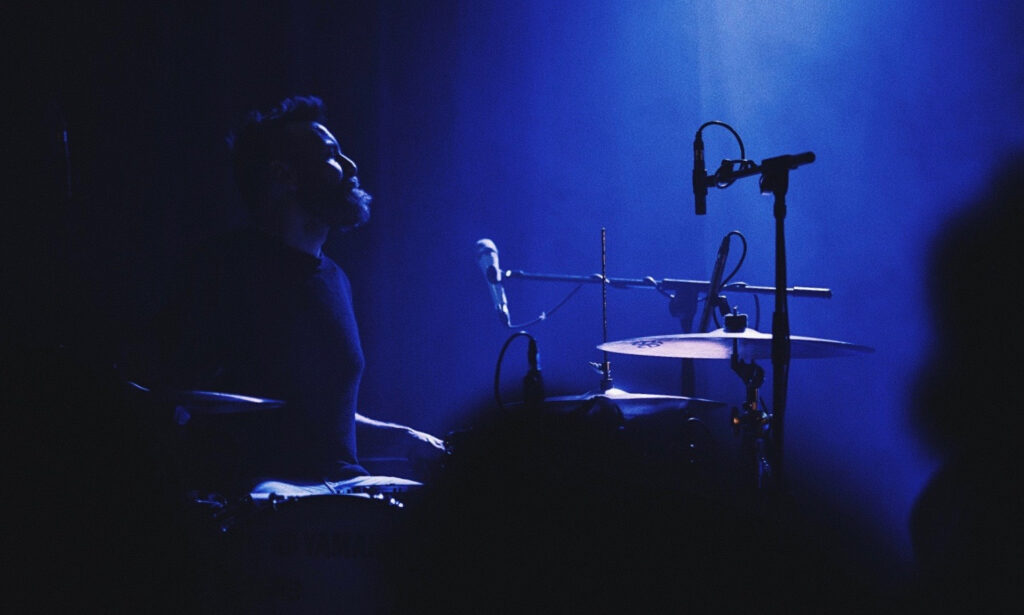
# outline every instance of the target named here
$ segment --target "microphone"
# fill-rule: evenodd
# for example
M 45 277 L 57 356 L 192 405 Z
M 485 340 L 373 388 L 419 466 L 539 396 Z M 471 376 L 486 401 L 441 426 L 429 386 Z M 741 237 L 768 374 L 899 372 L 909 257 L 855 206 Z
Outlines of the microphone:
M 511 326 L 511 322 L 507 300 L 502 283 L 502 274 L 499 265 L 497 248 L 492 240 L 486 238 L 477 240 L 476 245 L 478 264 L 483 272 L 490 289 L 492 299 L 496 310 L 502 318 L 503 323 L 507 326 Z
M 718 250 L 709 286 L 708 292 L 701 315 L 698 332 L 701 333 L 706 332 L 710 317 L 712 308 L 718 303 L 718 295 L 721 286 L 723 273 L 728 255 L 730 239 L 730 234 L 727 234 L 723 239 Z
M 695 207 L 696 215 L 706 215 L 706 210 L 707 184 L 707 177 L 704 158 L 704 144 L 699 129 L 693 142 L 694 158 L 692 177 L 692 186 L 695 199 Z
M 763 168 L 782 168 L 791 170 L 803 165 L 813 163 L 816 159 L 814 152 L 805 152 L 800 154 L 779 156 L 763 160 L 762 165 Z

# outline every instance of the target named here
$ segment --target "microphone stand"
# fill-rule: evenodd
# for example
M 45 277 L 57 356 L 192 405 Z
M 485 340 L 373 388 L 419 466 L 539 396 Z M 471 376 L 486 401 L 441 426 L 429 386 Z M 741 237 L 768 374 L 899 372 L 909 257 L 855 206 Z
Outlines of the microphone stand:
M 773 406 L 770 421 L 770 432 L 772 448 L 774 486 L 777 492 L 784 493 L 786 487 L 783 461 L 784 421 L 787 400 L 788 374 L 791 355 L 791 343 L 786 284 L 786 260 L 784 222 L 786 214 L 786 203 L 785 198 L 788 188 L 790 170 L 815 161 L 815 154 L 809 152 L 796 155 L 785 155 L 763 160 L 760 166 L 754 165 L 734 171 L 726 160 L 713 176 L 705 176 L 704 181 L 708 187 L 718 184 L 728 184 L 739 178 L 757 174 L 761 175 L 760 184 L 761 194 L 774 194 L 773 214 L 776 222 L 775 241 L 775 309 L 773 313 L 772 328 L 771 360 L 773 369 Z
M 784 424 L 788 390 L 788 374 L 791 357 L 790 325 L 787 295 L 783 293 L 775 292 L 775 309 L 772 320 L 772 335 L 771 358 L 773 373 L 773 407 L 771 411 L 771 429 L 775 466 L 773 475 L 779 492 L 784 493 L 786 487 L 783 460 Z M 788 189 L 789 167 L 777 158 L 762 162 L 763 173 L 759 182 L 762 194 L 772 193 L 774 197 L 773 214 L 776 222 L 775 283 L 777 288 L 786 286 L 787 272 L 784 225 L 786 210 L 785 196 Z

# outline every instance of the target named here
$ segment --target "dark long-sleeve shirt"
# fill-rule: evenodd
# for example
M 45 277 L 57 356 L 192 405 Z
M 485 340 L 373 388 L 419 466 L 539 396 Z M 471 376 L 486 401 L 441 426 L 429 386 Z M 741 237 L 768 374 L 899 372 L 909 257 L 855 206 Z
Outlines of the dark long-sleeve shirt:
M 358 466 L 354 421 L 359 383 L 365 365 L 347 277 L 331 258 L 310 256 L 254 229 L 243 229 L 194 252 L 183 270 L 184 278 L 154 328 L 145 360 L 150 385 L 167 388 L 224 392 L 286 401 L 286 406 L 277 410 L 193 416 L 188 427 L 191 437 L 184 455 L 204 457 L 204 466 L 216 466 L 216 472 L 246 479 L 340 480 L 365 471 Z

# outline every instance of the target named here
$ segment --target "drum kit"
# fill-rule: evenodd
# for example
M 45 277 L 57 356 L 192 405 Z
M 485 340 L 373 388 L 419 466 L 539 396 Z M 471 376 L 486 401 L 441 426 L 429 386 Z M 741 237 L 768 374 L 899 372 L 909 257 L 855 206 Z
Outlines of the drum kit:
M 286 603 L 321 606 L 333 602 L 337 578 L 353 579 L 352 591 L 375 608 L 388 593 L 380 584 L 399 549 L 378 548 L 398 533 L 400 511 L 429 485 L 401 478 L 369 476 L 339 483 L 297 484 L 280 481 L 265 481 L 240 501 L 229 501 L 215 494 L 192 494 L 204 527 L 215 526 L 209 542 L 198 541 L 210 550 L 205 556 L 224 570 L 237 570 L 255 583 L 246 584 L 234 578 L 210 577 L 211 585 L 244 587 L 255 606 Z M 691 479 L 692 474 L 676 483 L 664 467 L 704 462 L 699 437 L 708 430 L 696 416 L 713 415 L 728 403 L 700 397 L 627 392 L 612 386 L 606 353 L 663 359 L 727 361 L 744 383 L 746 397 L 742 407 L 732 407 L 732 430 L 742 436 L 739 482 L 757 497 L 774 495 L 781 488 L 777 470 L 782 456 L 778 417 L 765 407 L 758 394 L 765 376 L 757 361 L 773 358 L 774 336 L 746 326 L 746 316 L 735 312 L 724 315 L 724 326 L 711 331 L 638 337 L 601 342 L 595 348 L 605 354 L 601 388 L 583 394 L 542 397 L 539 405 L 547 415 L 578 415 L 581 409 L 614 409 L 620 425 L 634 425 L 629 451 L 649 456 L 620 475 L 652 474 L 670 489 Z M 194 416 L 260 413 L 284 408 L 286 401 L 205 390 L 152 391 L 132 382 L 132 387 L 174 408 L 175 421 L 182 427 Z M 843 357 L 873 352 L 870 347 L 824 338 L 790 335 L 790 357 L 801 360 Z M 459 453 L 451 433 L 445 441 L 450 457 Z M 678 287 L 706 286 L 708 282 L 674 281 Z M 755 289 L 742 284 L 731 287 L 744 292 L 765 292 L 773 289 Z M 606 286 L 612 281 L 603 274 L 586 278 Z M 511 412 L 525 414 L 529 403 L 508 406 Z M 576 437 L 571 433 L 556 442 L 571 442 Z M 635 282 L 637 286 L 651 286 L 647 278 Z M 650 463 L 649 455 L 665 455 Z M 595 450 L 584 448 L 588 456 Z
M 829 289 L 790 287 L 786 281 L 784 218 L 790 171 L 815 161 L 813 152 L 764 159 L 760 165 L 746 158 L 743 142 L 736 130 L 724 122 L 710 121 L 702 124 L 695 134 L 693 185 L 697 216 L 706 214 L 706 198 L 709 187 L 726 188 L 741 178 L 759 176 L 761 193 L 774 195 L 775 241 L 775 287 L 753 287 L 741 282 L 728 284 L 744 260 L 722 281 L 731 236 L 743 240 L 745 258 L 747 240 L 736 230 L 723 237 L 710 281 L 644 279 L 640 280 L 609 279 L 606 270 L 606 230 L 601 228 L 601 271 L 600 275 L 574 276 L 530 273 L 499 269 L 497 248 L 491 239 L 480 239 L 476 244 L 477 262 L 485 276 L 496 310 L 507 328 L 524 327 L 547 318 L 547 313 L 527 325 L 513 325 L 509 316 L 508 303 L 502 283 L 510 278 L 602 284 L 603 342 L 596 347 L 604 353 L 600 392 L 576 396 L 544 398 L 538 381 L 524 392 L 525 404 L 569 407 L 597 401 L 616 406 L 624 418 L 656 413 L 665 406 L 689 412 L 724 406 L 721 402 L 693 397 L 626 393 L 612 387 L 608 353 L 685 360 L 729 360 L 732 368 L 743 381 L 747 397 L 742 410 L 733 409 L 732 425 L 753 438 L 759 451 L 759 487 L 767 486 L 763 476 L 771 474 L 771 463 L 777 463 L 781 475 L 783 417 L 785 409 L 789 360 L 838 357 L 873 351 L 870 347 L 829 339 L 790 334 L 787 301 L 788 296 L 831 297 Z M 672 313 L 688 311 L 679 304 L 696 298 L 700 289 L 706 292 L 697 332 L 649 336 L 613 341 L 607 339 L 607 287 L 651 287 L 672 298 Z M 284 401 L 209 391 L 173 391 L 162 393 L 164 401 L 173 404 L 178 425 L 186 423 L 193 414 L 227 414 L 277 409 L 284 405 Z M 721 291 L 772 294 L 775 298 L 772 333 L 765 333 L 747 326 L 746 316 L 729 310 Z M 738 160 L 723 160 L 720 169 L 709 175 L 705 168 L 702 130 L 713 125 L 728 129 L 736 139 L 741 154 Z M 770 359 L 773 367 L 774 413 L 766 410 L 757 395 L 764 378 L 764 371 L 755 361 Z M 724 318 L 724 327 L 707 331 L 715 306 Z M 683 318 L 685 332 L 690 328 Z
M 410 516 L 402 508 L 418 509 L 418 497 L 431 486 L 407 479 L 369 476 L 336 483 L 302 485 L 270 480 L 255 487 L 249 497 L 234 502 L 214 494 L 194 493 L 192 514 L 201 532 L 195 556 L 203 563 L 202 590 L 234 604 L 245 604 L 253 612 L 275 612 L 282 607 L 315 610 L 337 603 L 339 587 L 345 590 L 347 605 L 360 605 L 369 611 L 390 606 L 387 579 L 411 547 L 397 543 Z M 771 357 L 772 335 L 743 326 L 743 318 L 734 315 L 726 319 L 726 326 L 709 332 L 647 336 L 604 342 L 595 347 L 602 352 L 661 359 L 728 360 L 747 385 L 747 401 L 741 410 L 733 408 L 732 424 L 749 442 L 745 449 L 751 457 L 740 465 L 751 470 L 759 488 L 771 491 L 773 466 L 778 452 L 772 438 L 772 416 L 758 405 L 757 388 L 764 376 L 755 361 Z M 729 404 L 694 396 L 633 393 L 610 387 L 582 394 L 544 397 L 542 405 L 546 413 L 571 413 L 597 404 L 616 408 L 623 424 L 634 426 L 633 452 L 665 457 L 632 466 L 629 471 L 659 475 L 667 460 L 675 464 L 693 463 L 694 441 L 696 416 L 711 415 Z M 261 413 L 285 408 L 285 401 L 206 390 L 151 391 L 133 383 L 132 387 L 173 406 L 177 423 L 184 426 L 192 416 Z M 873 351 L 868 347 L 835 340 L 793 335 L 792 356 L 798 359 L 843 357 Z M 658 478 L 667 489 L 676 489 L 677 483 L 665 475 Z M 682 437 L 690 443 L 668 442 Z
M 764 381 L 764 372 L 755 362 L 773 357 L 773 335 L 746 326 L 746 315 L 725 313 L 725 326 L 711 331 L 638 337 L 604 342 L 595 347 L 605 353 L 604 372 L 601 389 L 582 394 L 544 397 L 541 401 L 545 410 L 556 414 L 599 403 L 614 407 L 624 421 L 666 413 L 682 413 L 689 417 L 729 405 L 724 402 L 692 396 L 632 393 L 611 386 L 607 353 L 666 359 L 699 360 L 728 360 L 745 385 L 746 401 L 741 408 L 733 408 L 732 425 L 737 433 L 741 431 L 754 443 L 757 486 L 762 489 L 771 489 L 772 465 L 781 457 L 781 442 L 773 439 L 774 416 L 761 404 L 757 391 Z M 194 415 L 219 415 L 263 412 L 283 408 L 286 401 L 230 393 L 200 390 L 152 391 L 136 383 L 129 383 L 132 387 L 174 407 L 175 422 L 183 426 Z M 378 482 L 362 484 L 358 490 L 330 490 L 321 484 L 307 488 L 281 483 L 276 491 L 258 490 L 250 496 L 257 503 L 274 503 L 309 496 L 368 494 L 378 498 L 386 494 L 391 504 L 401 504 L 391 497 L 395 483 Z M 790 334 L 790 357 L 798 359 L 834 358 L 874 352 L 870 347 L 837 340 Z M 625 286 L 650 287 L 651 280 L 614 280 L 601 275 L 575 278 L 571 280 Z M 501 276 L 560 281 L 570 280 L 568 276 L 507 271 Z M 658 286 L 682 288 L 710 284 L 702 281 L 665 280 Z M 826 289 L 795 288 L 790 292 L 812 296 L 831 296 Z M 746 292 L 772 292 L 772 288 L 752 287 L 739 283 L 724 287 Z M 409 481 L 397 479 L 405 491 L 411 487 Z

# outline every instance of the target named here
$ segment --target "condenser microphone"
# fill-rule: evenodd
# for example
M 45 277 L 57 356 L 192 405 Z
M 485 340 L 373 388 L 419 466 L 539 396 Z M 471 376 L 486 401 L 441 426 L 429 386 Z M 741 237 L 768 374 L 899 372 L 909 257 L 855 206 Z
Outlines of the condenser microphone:
M 499 265 L 497 248 L 492 240 L 485 238 L 479 240 L 476 245 L 478 264 L 483 272 L 491 293 L 492 301 L 504 324 L 509 327 L 511 322 L 506 296 L 502 284 L 502 273 Z
M 728 233 L 723 239 L 719 247 L 710 282 L 708 292 L 702 312 L 698 332 L 701 333 L 706 332 L 712 309 L 718 304 L 718 295 L 721 289 L 722 278 L 729 251 L 730 236 Z
M 704 145 L 700 131 L 698 131 L 693 142 L 694 157 L 692 177 L 692 187 L 695 198 L 695 209 L 696 215 L 706 215 L 707 177 L 704 156 Z

